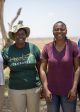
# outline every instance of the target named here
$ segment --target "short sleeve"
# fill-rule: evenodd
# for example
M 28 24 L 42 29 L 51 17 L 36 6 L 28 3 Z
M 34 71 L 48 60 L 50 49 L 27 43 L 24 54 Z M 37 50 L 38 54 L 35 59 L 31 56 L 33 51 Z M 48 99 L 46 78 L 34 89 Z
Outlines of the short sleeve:
M 33 51 L 37 61 L 41 60 L 40 59 L 40 52 L 39 48 L 35 45 L 34 44 Z
M 8 65 L 8 48 L 3 48 L 2 52 L 3 62 L 4 65 Z
M 78 56 L 80 59 L 80 49 L 79 47 L 79 52 Z
M 47 45 L 45 45 L 43 49 L 40 57 L 42 58 L 40 59 L 48 59 L 48 54 L 47 49 Z
M 79 55 L 79 49 L 76 43 L 74 41 L 73 46 L 73 57 L 78 57 Z

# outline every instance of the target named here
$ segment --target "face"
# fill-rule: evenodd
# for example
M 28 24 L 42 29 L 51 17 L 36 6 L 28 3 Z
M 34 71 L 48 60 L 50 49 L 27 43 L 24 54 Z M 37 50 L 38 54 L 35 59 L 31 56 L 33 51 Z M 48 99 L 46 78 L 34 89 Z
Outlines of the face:
M 19 31 L 18 29 L 18 33 L 17 31 L 14 36 L 15 36 L 15 40 L 16 44 L 24 44 L 26 39 L 26 33 L 24 29 L 20 29 Z
M 67 32 L 66 25 L 60 22 L 61 23 L 56 23 L 53 27 L 53 34 L 56 40 L 58 40 L 65 39 Z

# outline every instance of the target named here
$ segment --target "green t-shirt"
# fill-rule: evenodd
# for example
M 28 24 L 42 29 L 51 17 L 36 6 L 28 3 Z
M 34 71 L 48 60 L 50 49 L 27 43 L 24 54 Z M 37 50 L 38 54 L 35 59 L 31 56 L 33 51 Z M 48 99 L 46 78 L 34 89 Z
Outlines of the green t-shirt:
M 40 62 L 40 51 L 37 46 L 31 43 L 27 43 L 29 42 L 25 43 L 25 47 L 21 48 L 17 48 L 15 44 L 11 45 L 10 47 L 6 48 L 3 49 L 2 54 L 4 61 L 4 65 L 8 65 L 10 69 L 9 87 L 12 89 L 22 90 L 23 89 L 27 89 L 34 88 L 41 85 L 40 84 L 40 83 L 38 71 L 36 65 L 39 60 Z

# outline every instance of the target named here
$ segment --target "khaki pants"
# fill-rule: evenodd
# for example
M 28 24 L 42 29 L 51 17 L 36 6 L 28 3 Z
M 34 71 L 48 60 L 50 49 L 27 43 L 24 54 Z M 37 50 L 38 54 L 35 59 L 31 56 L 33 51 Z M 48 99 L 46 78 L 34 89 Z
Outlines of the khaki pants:
M 9 95 L 11 102 L 12 110 L 15 112 L 26 112 L 26 110 L 27 108 L 27 112 L 39 112 L 40 108 L 40 88 L 32 88 L 34 89 L 20 90 L 9 89 Z
M 0 85 L 0 112 L 1 112 L 1 110 L 3 106 L 4 94 L 4 85 Z

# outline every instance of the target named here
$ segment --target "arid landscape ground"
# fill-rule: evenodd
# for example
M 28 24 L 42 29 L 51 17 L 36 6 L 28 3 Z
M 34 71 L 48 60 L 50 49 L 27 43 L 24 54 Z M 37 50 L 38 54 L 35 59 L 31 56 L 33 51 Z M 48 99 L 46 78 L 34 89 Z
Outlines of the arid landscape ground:
M 31 39 L 33 38 L 29 38 L 29 41 L 37 45 L 40 49 L 41 51 L 43 47 L 46 43 L 47 43 L 53 40 L 53 38 L 39 38 L 33 39 L 35 38 Z M 12 112 L 9 98 L 8 97 L 7 91 L 6 93 L 5 91 L 6 94 L 5 95 L 3 104 L 2 109 L 0 112 Z M 45 100 L 43 98 L 41 101 L 40 107 L 41 111 L 39 112 L 47 112 Z M 8 78 L 9 69 L 7 69 L 3 72 L 5 73 L 5 78 Z M 77 103 L 78 101 L 77 106 L 77 112 L 80 112 L 80 103 L 78 99 Z M 78 40 L 78 38 L 71 38 L 72 41 L 73 39 L 76 43 Z

